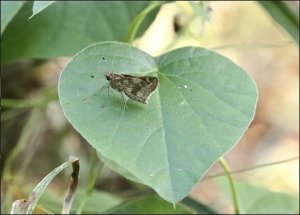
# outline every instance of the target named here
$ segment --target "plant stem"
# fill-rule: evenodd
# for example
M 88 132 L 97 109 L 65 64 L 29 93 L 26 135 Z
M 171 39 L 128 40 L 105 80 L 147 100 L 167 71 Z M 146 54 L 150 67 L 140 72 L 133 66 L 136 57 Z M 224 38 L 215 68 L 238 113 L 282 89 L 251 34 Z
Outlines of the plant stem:
M 129 30 L 126 39 L 127 43 L 132 44 L 132 43 L 136 36 L 137 31 L 139 28 L 141 24 L 147 15 L 148 14 L 154 9 L 157 7 L 158 7 L 164 3 L 162 2 L 153 2 L 147 6 L 145 9 L 138 14 L 132 22 L 129 28 Z
M 240 214 L 240 210 L 239 210 L 237 194 L 233 179 L 230 173 L 230 169 L 228 165 L 227 164 L 227 163 L 223 157 L 222 156 L 219 160 L 220 165 L 221 165 L 225 172 L 228 179 L 232 195 L 234 208 L 235 214 Z

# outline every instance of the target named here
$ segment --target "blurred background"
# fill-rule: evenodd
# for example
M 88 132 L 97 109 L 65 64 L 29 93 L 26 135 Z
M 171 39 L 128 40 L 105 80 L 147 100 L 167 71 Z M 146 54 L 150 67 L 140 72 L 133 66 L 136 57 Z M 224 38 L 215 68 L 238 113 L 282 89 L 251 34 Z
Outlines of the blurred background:
M 299 45 L 270 15 L 258 2 L 245 1 L 239 2 L 234 1 L 218 2 L 213 1 L 207 4 L 209 16 L 207 21 L 197 15 L 187 2 L 180 1 L 166 4 L 162 6 L 155 20 L 143 36 L 135 40 L 134 45 L 152 55 L 157 56 L 174 49 L 185 46 L 195 46 L 207 48 L 219 53 L 230 59 L 245 70 L 256 82 L 259 94 L 256 115 L 247 132 L 237 145 L 224 156 L 232 171 L 243 171 L 232 175 L 237 179 L 267 188 L 271 190 L 285 192 L 297 197 L 299 196 Z M 25 193 L 53 169 L 68 159 L 68 155 L 72 154 L 80 158 L 81 170 L 81 183 L 84 187 L 87 179 L 92 148 L 72 127 L 63 115 L 53 86 L 57 85 L 60 72 L 71 58 L 65 57 L 46 61 L 42 60 L 24 61 L 7 65 L 1 67 L 1 93 L 3 98 L 28 99 L 33 101 L 18 108 L 2 108 L 1 121 L 1 194 L 6 194 L 5 203 L 9 206 L 12 200 L 23 198 Z M 233 208 L 210 176 L 223 171 L 219 164 L 215 164 L 203 179 L 190 191 L 190 197 L 210 206 L 220 213 L 233 213 Z M 103 190 L 120 194 L 129 195 L 131 189 L 139 189 L 143 186 L 128 181 L 104 166 L 95 186 L 97 190 Z M 62 197 L 68 182 L 64 179 L 71 173 L 65 171 L 50 184 L 48 189 Z M 290 1 L 288 6 L 297 10 L 299 6 L 299 1 Z M 34 104 L 48 104 L 42 108 L 32 111 L 30 107 Z M 46 96 L 48 100 L 38 99 Z M 259 166 L 263 164 L 271 164 L 267 166 Z M 248 170 L 253 167 L 258 168 Z

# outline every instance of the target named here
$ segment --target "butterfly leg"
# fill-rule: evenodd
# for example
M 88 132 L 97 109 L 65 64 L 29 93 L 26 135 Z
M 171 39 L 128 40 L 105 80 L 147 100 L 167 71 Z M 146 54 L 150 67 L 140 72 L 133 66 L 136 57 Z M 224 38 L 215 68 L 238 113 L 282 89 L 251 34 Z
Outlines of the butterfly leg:
M 109 85 L 105 85 L 101 87 L 99 91 L 98 89 L 97 91 L 82 99 L 82 101 L 86 101 L 89 97 L 96 96 L 99 94 L 100 94 L 101 91 L 105 88 L 109 88 Z
M 105 87 L 107 87 L 108 92 L 107 93 L 107 98 L 105 102 L 101 107 L 102 108 L 105 106 L 110 96 L 109 89 L 110 88 L 108 84 L 107 86 L 103 86 L 99 92 Z
M 101 91 L 105 88 L 109 88 L 109 85 L 105 85 L 101 87 L 101 89 L 95 92 L 94 95 L 96 95 L 100 94 Z
M 120 92 L 122 96 L 122 98 L 124 102 L 124 108 L 127 112 L 128 111 L 127 104 L 126 106 L 127 100 L 125 100 L 122 92 Z

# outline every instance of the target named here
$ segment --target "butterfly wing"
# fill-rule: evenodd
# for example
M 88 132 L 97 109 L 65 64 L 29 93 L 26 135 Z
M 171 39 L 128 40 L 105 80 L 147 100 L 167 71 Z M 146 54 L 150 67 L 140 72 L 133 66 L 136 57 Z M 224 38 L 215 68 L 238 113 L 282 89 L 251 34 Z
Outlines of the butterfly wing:
M 119 89 L 125 93 L 128 97 L 139 102 L 146 104 L 148 104 L 147 100 L 152 93 L 154 92 L 157 87 L 158 83 L 158 78 L 151 76 L 138 77 L 134 76 L 127 75 L 123 75 L 123 78 L 117 81 L 116 84 L 118 88 Z

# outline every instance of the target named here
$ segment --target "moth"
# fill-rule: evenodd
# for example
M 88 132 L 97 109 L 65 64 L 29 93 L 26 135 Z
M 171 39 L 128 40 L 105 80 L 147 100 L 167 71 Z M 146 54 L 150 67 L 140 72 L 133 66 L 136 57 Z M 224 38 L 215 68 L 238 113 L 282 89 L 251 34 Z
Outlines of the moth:
M 108 72 L 106 73 L 105 74 L 105 78 L 109 81 L 109 85 L 107 86 L 108 90 L 108 96 L 109 94 L 109 87 L 111 87 L 115 90 L 119 91 L 121 93 L 123 101 L 124 101 L 126 110 L 127 110 L 127 108 L 125 100 L 122 93 L 124 93 L 130 98 L 136 101 L 144 104 L 148 104 L 148 100 L 151 95 L 156 89 L 158 85 L 158 79 L 157 77 L 149 76 L 133 76 L 125 74 L 117 74 L 112 72 Z

